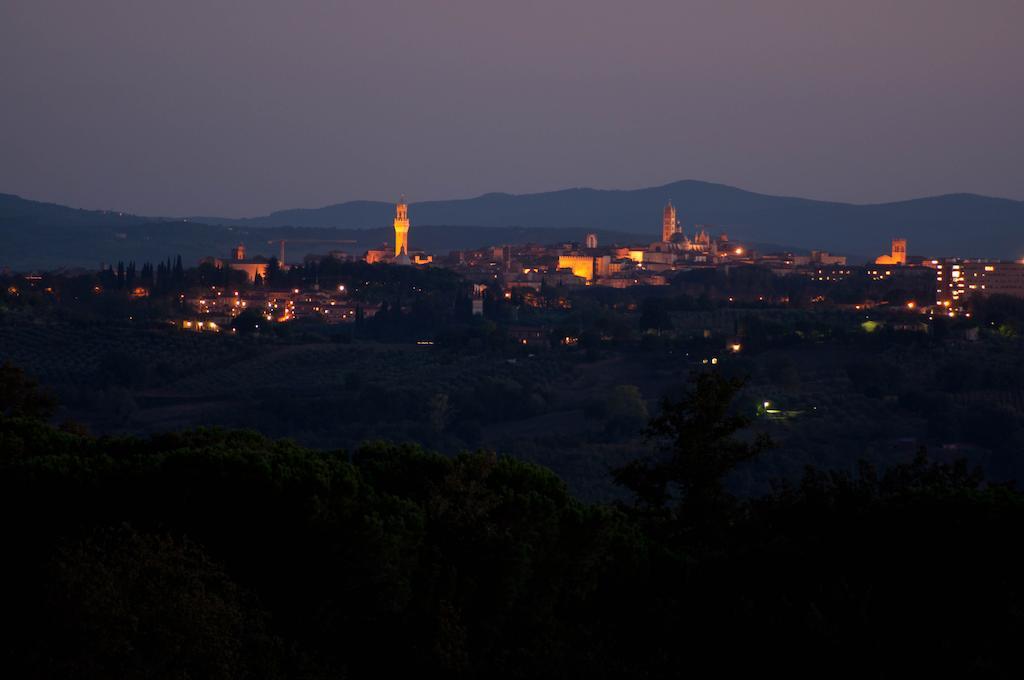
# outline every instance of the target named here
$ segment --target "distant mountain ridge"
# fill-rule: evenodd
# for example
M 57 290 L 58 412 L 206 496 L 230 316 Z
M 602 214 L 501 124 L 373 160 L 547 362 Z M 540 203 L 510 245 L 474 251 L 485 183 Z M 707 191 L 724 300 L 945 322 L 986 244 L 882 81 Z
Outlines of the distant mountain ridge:
M 1024 256 L 1024 202 L 969 194 L 950 194 L 888 203 L 863 205 L 760 194 L 724 185 L 686 179 L 659 187 L 631 190 L 570 189 L 522 195 L 491 193 L 467 199 L 410 203 L 411 245 L 443 252 L 447 249 L 530 241 L 581 239 L 585 231 L 599 231 L 605 238 L 642 243 L 659 239 L 662 206 L 671 199 L 688 232 L 698 223 L 746 242 L 784 244 L 789 248 L 822 249 L 853 256 L 855 261 L 886 252 L 892 236 L 908 237 L 910 254 L 1018 259 Z M 180 252 L 189 260 L 204 255 L 224 253 L 232 242 L 246 241 L 251 252 L 273 252 L 266 242 L 290 233 L 286 228 L 309 230 L 303 238 L 354 238 L 361 249 L 387 240 L 394 209 L 392 202 L 354 201 L 319 208 L 284 210 L 260 217 L 237 219 L 212 217 L 166 218 L 77 209 L 0 193 L 0 267 L 94 266 L 101 260 L 160 258 Z
M 410 203 L 410 219 L 415 224 L 469 225 L 499 227 L 602 229 L 646 235 L 638 240 L 655 240 L 660 232 L 661 208 L 672 199 L 687 230 L 701 223 L 745 240 L 782 243 L 849 253 L 869 254 L 886 251 L 891 236 L 907 236 L 912 253 L 941 256 L 1021 258 L 1024 254 L 1024 202 L 971 194 L 951 194 L 880 204 L 855 204 L 760 194 L 720 184 L 685 180 L 656 187 L 632 190 L 604 190 L 580 188 L 521 195 L 489 193 L 474 198 Z M 354 201 L 317 208 L 278 211 L 266 216 L 242 219 L 193 218 L 202 222 L 253 227 L 330 227 L 356 229 L 389 225 L 394 205 L 386 202 Z

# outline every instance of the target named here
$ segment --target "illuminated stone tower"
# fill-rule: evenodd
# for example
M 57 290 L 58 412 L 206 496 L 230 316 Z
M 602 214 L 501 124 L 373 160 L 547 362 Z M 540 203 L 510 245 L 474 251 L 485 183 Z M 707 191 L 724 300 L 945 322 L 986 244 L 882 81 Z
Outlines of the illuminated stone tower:
M 897 238 L 892 240 L 891 251 L 891 258 L 893 259 L 895 264 L 906 265 L 907 250 L 907 240 L 904 238 Z
M 891 255 L 884 255 L 880 256 L 875 259 L 875 264 L 884 265 L 905 265 L 907 257 L 907 240 L 904 238 L 896 238 L 892 240 Z
M 677 222 L 676 211 L 670 200 L 665 207 L 663 213 L 663 219 L 662 242 L 670 242 L 677 231 Z
M 410 226 L 408 215 L 408 207 L 403 197 L 396 206 L 396 215 L 393 223 L 395 234 L 395 258 L 404 253 L 408 256 L 408 233 Z

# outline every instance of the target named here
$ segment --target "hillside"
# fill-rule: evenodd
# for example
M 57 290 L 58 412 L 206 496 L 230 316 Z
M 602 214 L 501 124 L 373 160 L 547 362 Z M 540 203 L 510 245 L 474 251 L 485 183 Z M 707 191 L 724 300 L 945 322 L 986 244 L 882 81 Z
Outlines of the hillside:
M 55 225 L 67 227 L 84 227 L 86 228 L 123 226 L 151 219 L 118 212 L 78 209 L 56 204 L 28 200 L 15 195 L 0 193 L 0 227 L 5 233 L 9 227 L 21 227 Z

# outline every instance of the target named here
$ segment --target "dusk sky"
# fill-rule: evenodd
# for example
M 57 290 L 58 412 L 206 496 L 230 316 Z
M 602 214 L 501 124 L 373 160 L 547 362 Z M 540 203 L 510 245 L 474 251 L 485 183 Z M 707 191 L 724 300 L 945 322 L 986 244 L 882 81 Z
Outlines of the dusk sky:
M 357 199 L 391 200 L 404 192 L 412 201 L 470 196 L 489 191 L 530 192 L 572 187 L 635 188 L 684 179 L 710 180 L 762 192 L 871 203 L 961 190 L 1024 200 L 1024 2 L 920 0 L 726 2 L 553 0 L 415 2 L 219 1 L 4 0 L 0 13 L 0 191 L 80 207 L 117 209 L 145 214 L 242 216 Z

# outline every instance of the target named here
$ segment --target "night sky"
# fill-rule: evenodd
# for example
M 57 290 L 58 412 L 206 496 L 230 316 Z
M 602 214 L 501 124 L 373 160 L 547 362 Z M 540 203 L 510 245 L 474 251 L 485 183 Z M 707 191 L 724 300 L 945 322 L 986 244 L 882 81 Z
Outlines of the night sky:
M 721 182 L 757 191 L 869 203 L 963 190 L 1024 200 L 1024 2 L 924 0 L 709 2 L 593 0 L 398 2 L 176 0 L 172 2 L 3 0 L 0 17 L 0 191 L 82 207 L 117 209 L 147 214 L 241 216 L 362 198 L 392 200 L 402 191 L 412 200 L 464 197 L 490 191 L 531 192 L 578 186 L 633 188 L 689 178 Z

